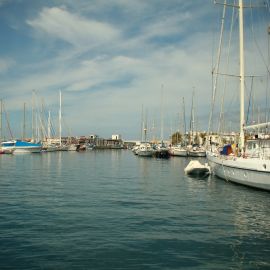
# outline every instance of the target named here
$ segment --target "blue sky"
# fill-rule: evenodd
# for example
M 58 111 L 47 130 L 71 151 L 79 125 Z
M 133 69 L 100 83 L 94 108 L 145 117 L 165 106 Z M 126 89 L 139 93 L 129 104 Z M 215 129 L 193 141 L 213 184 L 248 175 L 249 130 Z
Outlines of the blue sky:
M 154 127 L 156 136 L 160 135 L 160 116 L 163 111 L 165 137 L 168 137 L 171 132 L 181 128 L 182 98 L 185 97 L 187 121 L 189 123 L 191 107 L 192 89 L 195 91 L 196 122 L 199 130 L 206 130 L 207 126 L 211 99 L 212 83 L 211 73 L 213 57 L 213 39 L 219 36 L 214 34 L 219 27 L 218 17 L 222 8 L 214 5 L 212 1 L 160 0 L 135 1 L 127 0 L 59 0 L 55 1 L 27 0 L 0 0 L 0 31 L 1 35 L 0 58 L 0 96 L 4 101 L 14 135 L 20 137 L 23 117 L 23 105 L 26 101 L 27 115 L 27 130 L 31 133 L 31 117 L 32 93 L 35 89 L 37 102 L 43 105 L 46 110 L 50 110 L 57 130 L 57 119 L 60 89 L 62 93 L 62 110 L 64 121 L 63 133 L 67 136 L 70 130 L 72 135 L 82 135 L 97 134 L 103 137 L 109 137 L 113 134 L 121 134 L 124 139 L 135 139 L 140 137 L 141 115 L 142 105 L 147 116 L 148 126 Z

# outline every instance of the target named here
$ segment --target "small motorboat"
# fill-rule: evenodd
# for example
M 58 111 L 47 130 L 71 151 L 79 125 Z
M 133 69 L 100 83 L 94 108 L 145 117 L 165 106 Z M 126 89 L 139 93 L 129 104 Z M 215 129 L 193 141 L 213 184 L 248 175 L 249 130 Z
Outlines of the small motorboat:
M 184 170 L 186 174 L 196 176 L 205 176 L 209 175 L 211 171 L 210 172 L 210 167 L 206 162 L 204 165 L 202 164 L 197 160 L 191 160 L 187 166 Z

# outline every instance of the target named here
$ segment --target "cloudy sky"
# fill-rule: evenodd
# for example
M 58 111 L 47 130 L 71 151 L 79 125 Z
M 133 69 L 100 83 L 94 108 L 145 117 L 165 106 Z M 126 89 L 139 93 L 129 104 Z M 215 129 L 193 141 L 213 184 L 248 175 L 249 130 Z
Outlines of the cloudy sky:
M 181 0 L 84 0 L 0 0 L 0 97 L 3 101 L 14 137 L 21 137 L 24 103 L 26 103 L 26 122 L 27 132 L 31 135 L 31 116 L 33 93 L 35 102 L 47 116 L 49 109 L 56 129 L 59 106 L 59 90 L 62 94 L 63 134 L 82 135 L 97 134 L 102 137 L 109 137 L 113 134 L 121 134 L 124 139 L 140 139 L 140 132 L 143 106 L 144 116 L 151 130 L 160 137 L 160 126 L 163 121 L 164 137 L 168 137 L 171 132 L 182 128 L 183 108 L 182 98 L 185 97 L 186 121 L 189 127 L 192 93 L 194 89 L 195 118 L 198 130 L 207 130 L 211 102 L 213 54 L 217 44 L 213 40 L 218 39 L 222 6 L 213 4 L 211 0 L 195 0 L 191 1 Z M 3 131 L 6 132 L 6 124 L 3 122 Z

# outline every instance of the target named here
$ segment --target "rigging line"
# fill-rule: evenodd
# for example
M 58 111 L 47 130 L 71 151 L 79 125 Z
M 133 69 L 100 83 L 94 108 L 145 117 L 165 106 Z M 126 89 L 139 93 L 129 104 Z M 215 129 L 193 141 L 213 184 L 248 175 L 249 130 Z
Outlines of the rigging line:
M 231 3 L 225 4 L 226 3 L 221 3 L 215 0 L 214 3 L 215 4 L 221 5 L 225 5 L 229 7 L 234 7 L 239 8 L 239 4 L 236 4 L 234 1 L 234 4 L 229 4 Z M 255 8 L 260 8 L 265 7 L 265 2 L 264 4 L 260 6 L 261 5 L 255 6 L 250 3 L 250 5 L 245 5 L 241 6 L 245 9 L 248 8 L 253 8 L 257 7 Z
M 4 103 L 3 104 L 3 110 L 5 114 L 6 118 L 6 121 L 10 136 L 12 140 L 14 139 L 11 129 L 8 115 L 7 111 L 6 111 Z
M 40 104 L 36 104 L 38 105 L 37 111 L 38 115 L 39 126 L 41 134 L 42 139 L 44 139 L 47 135 L 46 129 L 45 129 L 44 112 L 44 102 L 42 98 L 40 101 Z
M 226 70 L 226 74 L 227 73 L 229 65 L 229 57 L 231 48 L 231 44 L 232 34 L 234 23 L 234 18 L 235 8 L 233 7 L 231 18 L 231 23 L 229 39 L 229 44 L 227 54 Z M 224 117 L 224 104 L 225 92 L 227 85 L 227 80 L 225 76 L 224 81 L 224 85 L 222 98 L 220 114 L 220 117 L 218 129 L 218 133 L 219 133 L 221 128 L 222 120 Z M 235 0 L 234 3 L 235 5 Z
M 265 60 L 263 55 L 262 50 L 261 50 L 259 45 L 255 38 L 255 34 L 253 22 L 254 22 L 253 11 L 251 8 L 251 30 L 253 39 L 256 46 L 258 50 L 259 54 L 260 55 L 265 66 L 269 74 L 270 74 L 269 66 L 267 64 Z
M 233 113 L 233 117 L 235 114 L 233 110 L 234 110 L 234 104 L 236 104 L 237 98 L 238 94 L 237 96 L 237 90 L 239 89 L 235 89 L 233 92 L 232 90 L 233 94 L 230 99 L 229 102 L 229 104 L 224 115 L 229 115 L 228 119 L 229 118 L 231 118 L 230 115 L 230 113 Z M 235 125 L 235 122 L 234 123 Z
M 231 74 L 221 73 L 214 73 L 212 74 L 218 75 L 230 77 L 240 78 L 240 75 Z M 258 78 L 265 77 L 265 75 L 246 75 L 243 77 L 248 78 L 253 78 L 257 77 Z
M 183 116 L 184 120 L 183 118 L 184 128 L 184 134 L 186 134 L 186 122 L 185 107 L 185 101 L 183 96 Z
M 267 110 L 268 106 L 268 94 L 269 78 L 270 73 L 269 70 L 270 63 L 269 62 L 269 41 L 270 33 L 270 29 L 269 25 L 267 28 L 268 42 L 268 56 L 266 61 L 260 47 L 256 39 L 255 38 L 255 33 L 253 25 L 254 19 L 252 9 L 251 11 L 252 33 L 254 42 L 257 47 L 259 54 L 261 57 L 263 62 L 266 67 L 267 71 L 267 79 L 265 91 L 266 92 L 265 103 L 266 112 L 265 115 L 265 122 L 268 122 L 268 114 Z M 266 4 L 265 2 L 266 11 L 268 8 L 268 15 L 269 13 L 269 2 L 268 2 Z M 268 21 L 266 17 L 263 18 L 267 20 L 265 21 Z
M 225 0 L 224 3 L 222 15 L 221 28 L 220 37 L 219 41 L 218 54 L 216 66 L 217 72 L 219 72 L 220 59 L 221 55 L 221 50 L 223 39 L 224 27 L 224 23 L 226 11 L 226 5 L 227 1 Z M 214 107 L 216 96 L 216 91 L 218 79 L 218 76 L 215 76 L 213 88 L 212 95 L 211 109 L 210 111 L 208 127 L 208 134 L 212 128 L 212 120 Z
M 249 118 L 249 114 L 251 102 L 251 97 L 253 90 L 253 77 L 251 83 L 251 88 L 249 98 L 248 108 L 247 112 L 246 123 L 248 123 Z
M 270 106 L 268 110 L 267 111 L 268 105 L 268 101 L 269 93 L 268 88 L 269 90 L 269 76 L 267 76 L 266 91 L 267 104 L 266 105 L 266 122 L 268 122 L 270 111 Z M 268 25 L 268 68 L 270 65 L 270 25 Z M 270 1 L 267 1 L 266 5 L 268 8 L 268 20 L 266 21 L 269 21 L 270 15 L 270 5 L 269 3 Z M 268 129 L 267 130 L 268 132 Z
M 194 123 L 193 122 L 194 113 L 193 109 L 194 103 L 193 105 L 194 99 L 194 88 L 193 86 L 192 99 L 191 107 L 190 120 L 190 130 L 192 133 L 193 134 Z
M 270 27 L 269 25 L 268 32 L 269 30 L 268 35 L 268 65 L 270 65 Z M 269 75 L 267 78 L 267 83 L 266 88 L 267 98 L 268 96 L 268 91 L 267 91 L 269 87 Z M 267 121 L 265 122 L 268 122 L 269 117 L 270 113 L 270 106 L 268 112 L 266 112 L 266 119 Z M 268 103 L 266 108 L 267 110 L 268 105 Z

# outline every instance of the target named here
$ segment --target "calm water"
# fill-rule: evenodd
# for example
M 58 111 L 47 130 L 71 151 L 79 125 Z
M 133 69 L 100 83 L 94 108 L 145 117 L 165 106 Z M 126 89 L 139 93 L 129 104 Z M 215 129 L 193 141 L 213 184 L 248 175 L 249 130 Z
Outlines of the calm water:
M 183 158 L 173 158 L 165 160 L 142 158 L 135 156 L 128 149 L 114 151 L 95 151 L 83 153 L 64 152 L 26 155 L 0 155 L 0 269 L 270 269 L 270 193 L 259 191 L 228 183 L 214 177 L 203 179 L 196 179 L 185 176 L 182 171 L 189 161 Z

